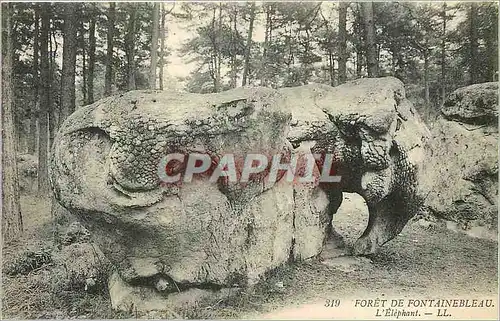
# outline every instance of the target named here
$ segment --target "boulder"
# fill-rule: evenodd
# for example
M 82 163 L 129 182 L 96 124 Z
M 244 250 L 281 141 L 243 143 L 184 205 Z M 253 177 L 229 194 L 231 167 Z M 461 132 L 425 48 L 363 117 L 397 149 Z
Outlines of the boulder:
M 104 99 L 79 109 L 64 122 L 55 138 L 50 164 L 50 177 L 55 197 L 62 206 L 81 220 L 103 252 L 117 269 L 109 284 L 113 307 L 121 309 L 149 310 L 182 303 L 186 293 L 197 293 L 205 299 L 211 290 L 213 299 L 258 282 L 271 270 L 290 261 L 302 260 L 317 256 L 332 236 L 332 216 L 341 204 L 342 192 L 357 192 L 365 198 L 369 207 L 370 223 L 354 247 L 354 254 L 365 255 L 373 253 L 382 245 L 398 235 L 409 219 L 419 212 L 423 200 L 418 178 L 428 132 L 404 94 L 404 85 L 395 78 L 362 79 L 335 88 L 318 84 L 275 90 L 264 88 L 240 88 L 216 94 L 198 94 L 152 91 L 134 91 Z M 240 181 L 247 167 L 245 156 L 262 154 L 261 162 L 271 163 L 275 157 L 286 163 L 296 158 L 298 164 L 291 177 L 283 170 L 273 177 L 270 164 L 259 173 L 250 175 L 247 182 Z M 190 156 L 195 154 L 210 163 L 207 170 L 185 181 Z M 164 155 L 181 155 L 173 167 L 164 161 Z M 227 175 L 213 180 L 213 176 L 224 162 Z M 167 183 L 165 171 L 172 177 L 178 174 L 185 179 Z M 327 183 L 321 178 L 326 175 L 341 177 Z M 312 180 L 300 181 L 310 169 Z M 229 167 L 234 168 L 234 181 Z M 316 153 L 317 158 L 306 158 Z
M 490 82 L 484 83 L 476 84 L 460 88 L 451 93 L 447 98 L 441 110 L 443 117 L 449 120 L 454 120 L 472 124 L 491 124 L 497 127 L 498 119 L 498 82 Z
M 422 184 L 428 187 L 429 193 L 426 199 L 425 204 L 429 211 L 436 216 L 459 223 L 465 229 L 478 225 L 493 229 L 497 229 L 498 193 L 498 130 L 496 121 L 498 113 L 497 83 L 487 83 L 474 85 L 458 89 L 449 96 L 442 111 L 442 115 L 433 127 L 432 152 L 429 158 Z
M 37 157 L 34 155 L 25 154 L 17 155 L 18 176 L 19 182 L 19 186 L 21 191 L 29 192 L 31 193 L 36 192 L 37 181 L 38 161 Z

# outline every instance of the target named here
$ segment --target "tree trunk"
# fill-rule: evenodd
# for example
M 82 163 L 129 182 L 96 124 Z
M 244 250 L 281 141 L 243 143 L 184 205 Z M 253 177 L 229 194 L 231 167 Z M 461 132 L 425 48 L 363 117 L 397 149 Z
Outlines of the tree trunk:
M 477 4 L 471 1 L 469 12 L 469 74 L 469 84 L 474 84 L 479 82 L 479 74 L 480 68 L 478 57 L 478 42 L 477 9 Z
M 89 62 L 88 66 L 87 89 L 87 103 L 91 105 L 94 101 L 94 77 L 95 63 L 96 41 L 96 37 L 95 33 L 96 27 L 96 21 L 95 12 L 91 12 L 93 13 L 90 21 L 89 34 Z
M 403 79 L 404 77 L 405 66 L 404 64 L 405 62 L 402 55 L 402 48 L 400 47 L 394 50 L 395 57 L 395 66 L 394 75 L 396 78 Z
M 58 103 L 54 97 L 53 79 L 56 79 L 56 71 L 57 64 L 55 63 L 56 55 L 58 51 L 58 48 L 56 36 L 56 32 L 54 24 L 54 20 L 52 17 L 50 20 L 49 35 L 50 33 L 49 42 L 50 55 L 49 64 L 49 99 L 51 103 L 48 107 L 48 124 L 49 132 L 48 145 L 49 151 L 55 134 L 55 129 L 57 125 L 57 120 L 58 112 L 60 112 L 60 98 Z M 59 92 L 60 95 L 60 89 Z
M 230 88 L 236 88 L 237 84 L 237 57 L 236 53 L 237 49 L 237 46 L 235 38 L 237 34 L 237 10 L 234 6 L 233 10 L 233 14 L 231 18 L 232 22 L 231 43 L 232 50 L 231 61 L 231 71 Z
M 152 23 L 153 21 L 152 27 L 152 31 L 151 54 L 151 59 L 149 79 L 149 85 L 150 89 L 156 89 L 156 75 L 158 60 L 158 39 L 159 17 L 159 3 L 155 2 L 153 8 Z
M 83 105 L 87 105 L 88 103 L 87 89 L 88 85 L 87 80 L 87 73 L 86 52 L 85 33 L 85 29 L 83 21 L 80 21 L 80 26 L 79 39 L 82 50 L 82 88 L 81 88 L 83 99 Z
M 107 17 L 108 21 L 107 40 L 106 63 L 105 70 L 105 84 L 104 95 L 107 96 L 111 95 L 112 87 L 113 60 L 113 46 L 115 23 L 115 9 L 116 5 L 114 2 L 110 2 Z
M 212 43 L 211 57 L 209 67 L 209 72 L 212 79 L 214 90 L 214 92 L 216 92 L 218 88 L 217 87 L 216 77 L 217 57 L 216 53 L 217 47 L 216 41 L 217 41 L 215 20 L 216 18 L 216 7 L 214 6 L 212 10 L 212 18 L 211 25 L 212 31 L 210 35 L 210 39 Z
M 64 19 L 63 34 L 64 38 L 63 51 L 62 72 L 61 77 L 61 105 L 60 103 L 61 112 L 59 116 L 59 123 L 62 123 L 75 109 L 75 70 L 76 64 L 77 40 L 77 6 L 72 3 L 64 3 Z
M 424 78 L 425 98 L 425 102 L 426 108 L 428 108 L 430 103 L 429 84 L 429 53 L 427 49 L 425 50 L 424 51 Z
M 446 14 L 447 6 L 445 1 L 442 6 L 442 25 L 441 58 L 441 104 L 444 104 L 446 97 L 446 34 L 447 16 Z
M 38 105 L 39 93 L 39 30 L 39 21 L 40 19 L 37 6 L 35 7 L 34 28 L 33 58 L 33 105 L 30 114 L 29 136 L 28 143 L 28 153 L 32 155 L 36 154 L 38 133 L 37 132 Z
M 356 78 L 360 78 L 362 76 L 363 58 L 363 52 L 364 48 L 363 43 L 364 32 L 363 28 L 361 8 L 359 1 L 356 5 L 355 22 L 354 27 L 354 31 L 357 43 L 355 46 L 356 50 Z
M 365 40 L 367 63 L 367 67 L 368 77 L 378 77 L 378 70 L 377 47 L 375 35 L 375 31 L 373 15 L 373 2 L 363 2 L 361 3 L 365 34 Z
M 499 81 L 496 78 L 496 73 L 498 69 L 498 25 L 497 21 L 492 19 L 493 25 L 487 29 L 486 34 L 486 50 L 488 57 L 488 70 L 487 77 L 486 81 Z
M 335 76 L 334 59 L 334 55 L 332 50 L 330 48 L 328 54 L 329 61 L 328 65 L 329 69 L 330 85 L 332 86 L 335 86 Z M 340 75 L 339 77 L 339 83 L 340 81 Z
M 159 86 L 160 90 L 163 90 L 164 72 L 164 62 L 165 40 L 165 35 L 166 31 L 165 26 L 166 18 L 166 14 L 164 6 L 164 4 L 162 1 L 161 6 L 161 14 L 160 35 L 160 51 L 159 64 L 160 68 L 159 75 Z
M 220 92 L 220 83 L 221 79 L 219 43 L 219 37 L 218 37 L 220 30 L 222 15 L 221 11 L 222 6 L 220 2 L 218 6 L 219 10 L 219 23 L 216 23 L 217 13 L 217 7 L 213 7 L 211 24 L 212 32 L 211 40 L 212 44 L 211 62 L 210 71 L 213 82 L 214 92 Z
M 220 44 L 220 40 L 219 35 L 221 34 L 222 30 L 222 4 L 223 3 L 219 2 L 218 25 L 217 23 L 216 39 L 217 49 L 215 50 L 216 54 L 216 87 L 215 92 L 219 92 L 221 89 L 221 60 Z
M 350 3 L 346 2 L 339 2 L 339 25 L 338 34 L 339 38 L 338 51 L 339 49 L 338 56 L 338 72 L 339 84 L 345 83 L 347 79 L 347 69 L 346 65 L 347 63 L 347 32 L 346 28 L 347 20 L 347 9 Z
M 50 10 L 50 3 L 40 3 L 41 13 L 40 51 L 40 66 L 41 70 L 40 77 L 40 89 L 39 128 L 38 168 L 38 193 L 45 196 L 49 189 L 48 172 L 47 162 L 48 144 L 48 112 L 50 109 L 51 104 L 50 97 L 50 77 L 49 54 L 48 48 L 49 38 L 49 26 L 50 22 L 49 18 Z
M 254 25 L 256 14 L 255 2 L 251 2 L 251 6 L 250 17 L 248 33 L 246 41 L 245 53 L 244 62 L 244 68 L 243 73 L 242 86 L 243 86 L 247 85 L 250 67 L 250 60 L 252 41 Z
M 356 54 L 356 77 L 359 78 L 362 76 L 363 58 L 363 54 L 359 51 L 357 51 Z
M 267 65 L 268 59 L 268 53 L 269 45 L 271 41 L 273 28 L 272 19 L 273 14 L 272 9 L 273 3 L 268 3 L 264 5 L 265 9 L 266 17 L 265 33 L 265 37 L 263 47 L 263 57 L 260 70 L 261 75 L 260 80 L 260 86 L 267 86 L 268 80 L 267 74 L 265 70 Z
M 396 72 L 396 56 L 395 51 L 392 47 L 389 51 L 391 55 L 391 75 L 394 75 Z
M 125 37 L 125 46 L 127 61 L 127 84 L 128 90 L 135 90 L 136 88 L 135 74 L 136 70 L 135 61 L 135 43 L 136 35 L 135 37 L 136 29 L 136 8 L 134 3 L 128 3 L 129 9 L 129 19 L 127 29 L 127 33 Z
M 16 141 L 13 105 L 13 93 L 14 81 L 12 72 L 13 70 L 13 45 L 11 3 L 3 4 L 4 10 L 2 12 L 5 18 L 5 24 L 2 29 L 6 31 L 6 38 L 3 44 L 2 78 L 2 161 L 3 183 L 2 194 L 2 229 L 3 241 L 9 241 L 17 237 L 23 231 L 23 223 L 20 209 L 19 194 L 19 185 L 16 154 Z

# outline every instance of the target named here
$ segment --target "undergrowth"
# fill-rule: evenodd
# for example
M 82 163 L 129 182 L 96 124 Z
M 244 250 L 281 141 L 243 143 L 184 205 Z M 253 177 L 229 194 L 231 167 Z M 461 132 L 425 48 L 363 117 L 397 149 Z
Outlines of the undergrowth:
M 26 251 L 24 252 L 12 262 L 8 264 L 5 267 L 3 271 L 8 275 L 13 276 L 20 274 L 25 275 L 29 273 L 42 267 L 47 264 L 51 264 L 53 261 L 50 249 L 41 249 L 37 251 Z

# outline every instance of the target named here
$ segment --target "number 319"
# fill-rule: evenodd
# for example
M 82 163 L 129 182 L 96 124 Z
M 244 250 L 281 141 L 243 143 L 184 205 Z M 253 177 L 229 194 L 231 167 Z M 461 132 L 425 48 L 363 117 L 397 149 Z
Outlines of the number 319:
M 339 307 L 340 305 L 340 301 L 339 299 L 335 299 L 329 300 L 331 299 L 326 299 L 325 303 L 325 307 Z

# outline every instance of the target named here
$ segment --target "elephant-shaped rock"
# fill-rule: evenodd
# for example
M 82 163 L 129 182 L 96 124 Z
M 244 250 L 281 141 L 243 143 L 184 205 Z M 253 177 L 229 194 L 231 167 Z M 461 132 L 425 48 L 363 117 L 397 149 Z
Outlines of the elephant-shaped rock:
M 405 97 L 404 86 L 398 79 L 390 78 L 359 79 L 337 87 L 315 84 L 300 87 L 277 89 L 243 87 L 220 93 L 205 94 L 153 91 L 134 91 L 106 98 L 77 110 L 64 122 L 56 136 L 50 162 L 50 177 L 55 197 L 63 207 L 79 217 L 103 252 L 117 269 L 110 281 L 111 298 L 114 308 L 129 309 L 132 303 L 139 309 L 150 310 L 169 304 L 180 304 L 187 293 L 202 297 L 255 284 L 269 271 L 290 261 L 307 259 L 320 254 L 332 234 L 332 216 L 340 206 L 343 192 L 357 192 L 366 199 L 369 212 L 368 226 L 354 246 L 354 254 L 367 255 L 399 234 L 407 222 L 420 210 L 425 193 L 418 184 L 429 134 L 412 105 Z M 272 180 L 269 168 L 254 174 L 244 183 L 221 176 L 215 180 L 203 173 L 193 176 L 192 180 L 165 184 L 161 177 L 164 155 L 205 155 L 214 166 L 228 155 L 232 155 L 238 177 L 242 176 L 242 162 L 248 154 L 259 154 L 271 161 L 276 154 L 286 161 L 313 154 L 322 156 L 309 164 L 314 177 L 318 178 L 328 160 L 340 180 L 325 182 L 319 179 L 303 182 L 282 173 Z M 186 167 L 182 160 L 168 173 L 173 175 Z

